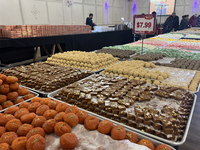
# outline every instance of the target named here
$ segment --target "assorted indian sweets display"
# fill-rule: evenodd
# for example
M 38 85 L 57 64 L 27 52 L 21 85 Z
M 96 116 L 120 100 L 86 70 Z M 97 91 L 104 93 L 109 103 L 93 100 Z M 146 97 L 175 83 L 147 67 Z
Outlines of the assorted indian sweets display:
M 25 66 L 19 66 L 3 70 L 0 75 L 0 112 L 0 150 L 19 149 L 25 150 L 64 149 L 85 149 L 89 148 L 94 149 L 114 149 L 119 150 L 125 147 L 128 149 L 146 150 L 171 150 L 170 147 L 164 144 L 153 143 L 152 137 L 166 143 L 183 143 L 186 138 L 196 99 L 195 93 L 199 92 L 200 72 L 200 53 L 193 52 L 188 49 L 194 49 L 198 50 L 200 46 L 198 39 L 184 39 L 190 37 L 195 33 L 196 38 L 198 30 L 192 29 L 161 35 L 144 40 L 143 54 L 141 54 L 141 41 L 128 44 L 102 48 L 93 52 L 74 51 L 70 51 L 53 55 L 44 62 L 35 63 Z M 144 136 L 138 138 L 137 134 L 129 131 L 143 132 Z M 44 98 L 35 97 L 37 93 L 42 94 Z M 45 94 L 49 94 L 47 99 Z M 38 93 L 31 92 L 31 90 L 35 91 Z M 148 136 L 152 138 L 145 139 Z
M 171 150 L 171 148 L 165 144 L 161 144 L 156 147 L 152 143 L 152 142 L 146 139 L 138 139 L 137 134 L 129 131 L 126 131 L 124 127 L 119 125 L 114 125 L 111 121 L 105 120 L 100 120 L 94 116 L 89 116 L 86 111 L 80 111 L 77 107 L 73 106 L 69 106 L 65 103 L 61 103 L 58 101 L 53 101 L 48 98 L 44 98 L 36 97 L 27 102 L 23 102 L 15 106 L 10 107 L 0 114 L 0 137 L 0 150 L 10 150 L 8 149 L 16 150 L 35 150 L 44 150 L 46 147 L 50 149 L 56 149 L 60 148 L 67 149 L 72 149 L 76 147 L 80 149 L 84 148 L 84 141 L 82 140 L 86 140 L 84 134 L 88 133 L 90 135 L 95 132 L 94 140 L 96 136 L 101 137 L 101 140 L 107 140 L 112 146 L 112 143 L 119 143 L 124 145 L 122 146 L 130 149 L 134 147 L 138 150 L 161 150 L 164 148 Z M 56 147 L 52 146 L 55 140 L 59 140 Z M 82 131 L 77 132 L 78 127 Z M 86 148 L 90 148 L 90 144 L 88 144 Z M 120 149 L 122 147 L 116 147 L 116 149 Z M 106 139 L 102 139 L 103 136 Z M 109 147 L 109 144 L 106 145 Z M 98 132 L 94 131 L 97 130 Z
M 98 71 L 110 65 L 118 62 L 118 58 L 114 58 L 111 54 L 97 53 L 90 52 L 72 51 L 67 51 L 69 52 L 60 53 L 56 54 L 49 58 L 48 58 L 46 62 L 51 64 L 55 64 L 55 65 L 72 67 L 84 70 L 94 71 Z
M 147 84 L 145 80 L 138 80 L 132 79 L 128 80 L 127 78 L 118 76 L 104 75 L 98 74 L 100 75 L 94 75 L 70 85 L 58 91 L 58 93 L 53 95 L 54 98 L 74 105 L 110 119 L 132 127 L 155 135 L 169 140 L 177 141 L 181 141 L 184 134 L 184 130 L 187 124 L 188 117 L 193 103 L 194 97 L 191 93 L 186 90 L 182 88 L 166 86 L 162 87 L 155 85 Z

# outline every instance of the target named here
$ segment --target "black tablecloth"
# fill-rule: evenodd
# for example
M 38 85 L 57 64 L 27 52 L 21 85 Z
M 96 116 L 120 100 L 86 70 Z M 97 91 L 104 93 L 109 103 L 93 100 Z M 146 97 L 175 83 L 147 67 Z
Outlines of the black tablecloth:
M 27 48 L 31 48 L 32 52 L 34 48 L 32 47 L 45 45 L 45 46 L 49 47 L 54 44 L 60 44 L 64 51 L 78 50 L 87 51 L 92 51 L 97 49 L 101 49 L 102 47 L 109 46 L 120 45 L 132 42 L 134 37 L 133 38 L 132 30 L 123 30 L 119 31 L 115 31 L 96 33 L 83 34 L 69 35 L 52 36 L 44 37 L 21 38 L 9 39 L 0 39 L 0 59 L 3 63 L 9 63 L 7 62 L 2 61 L 2 59 L 5 60 L 13 59 L 11 62 L 19 60 L 21 61 L 22 59 L 20 58 L 22 54 L 22 50 L 23 52 L 23 60 L 25 60 L 29 58 L 30 58 L 30 56 L 26 58 L 25 58 L 27 54 Z M 10 56 L 9 57 L 7 52 L 5 54 L 5 52 L 8 47 Z M 14 55 L 13 54 L 19 59 L 15 60 L 14 58 L 9 58 Z M 45 54 L 42 47 L 41 48 L 43 55 Z M 16 52 L 20 49 L 21 50 L 19 54 Z M 49 51 L 50 53 L 50 48 Z

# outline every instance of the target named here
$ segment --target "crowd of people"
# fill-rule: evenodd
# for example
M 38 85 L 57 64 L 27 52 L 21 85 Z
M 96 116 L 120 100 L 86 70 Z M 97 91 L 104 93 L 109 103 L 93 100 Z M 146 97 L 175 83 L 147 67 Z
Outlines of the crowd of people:
M 182 16 L 182 19 L 179 25 L 179 17 L 175 14 L 177 13 L 173 12 L 172 15 L 171 15 L 168 17 L 163 25 L 163 33 L 167 33 L 172 31 L 183 30 L 191 27 L 195 27 L 199 25 L 200 25 L 200 14 L 197 18 L 197 14 L 195 14 L 189 18 L 189 15 L 186 15 Z

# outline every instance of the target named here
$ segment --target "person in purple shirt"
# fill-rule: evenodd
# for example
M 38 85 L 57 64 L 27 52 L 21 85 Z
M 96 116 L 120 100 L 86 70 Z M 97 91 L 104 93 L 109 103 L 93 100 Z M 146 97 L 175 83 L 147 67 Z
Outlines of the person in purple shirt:
M 189 26 L 192 27 L 196 27 L 198 23 L 197 20 L 197 14 L 193 15 L 189 20 Z
M 93 14 L 91 13 L 90 12 L 89 17 L 86 18 L 86 25 L 90 25 L 92 30 L 94 30 L 94 26 L 96 26 L 95 22 L 94 24 L 93 22 L 92 18 L 93 20 Z

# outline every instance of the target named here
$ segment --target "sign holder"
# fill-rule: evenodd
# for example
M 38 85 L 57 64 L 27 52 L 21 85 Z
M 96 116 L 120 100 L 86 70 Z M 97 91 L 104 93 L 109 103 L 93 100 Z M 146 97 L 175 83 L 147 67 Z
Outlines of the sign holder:
M 156 14 L 146 14 L 142 15 L 134 15 L 133 18 L 133 34 L 140 34 L 142 39 L 142 45 L 141 54 L 143 54 L 143 50 L 144 36 L 148 34 L 149 35 L 155 35 L 156 27 Z

